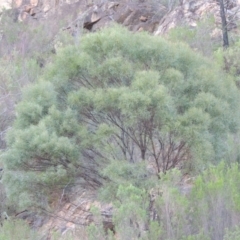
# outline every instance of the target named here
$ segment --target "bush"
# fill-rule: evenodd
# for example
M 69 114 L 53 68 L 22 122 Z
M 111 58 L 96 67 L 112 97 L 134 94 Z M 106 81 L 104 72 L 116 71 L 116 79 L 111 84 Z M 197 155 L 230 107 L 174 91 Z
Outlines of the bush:
M 160 38 L 143 33 L 130 33 L 126 29 L 117 26 L 92 34 L 87 34 L 81 40 L 81 46 L 69 46 L 60 51 L 42 78 L 35 84 L 26 88 L 23 99 L 17 106 L 17 118 L 8 136 L 8 149 L 3 156 L 6 167 L 4 179 L 9 197 L 23 206 L 34 204 L 47 207 L 49 194 L 66 186 L 71 186 L 75 180 L 95 189 L 101 186 L 108 178 L 100 173 L 110 163 L 117 164 L 125 161 L 132 165 L 145 162 L 151 173 L 157 176 L 187 161 L 191 163 L 209 161 L 216 161 L 224 157 L 228 151 L 227 141 L 229 135 L 237 130 L 239 109 L 238 91 L 233 80 L 228 76 L 223 74 L 216 65 L 192 51 L 183 44 L 172 44 Z
M 194 188 L 193 188 L 191 196 L 192 196 L 191 200 L 194 214 L 192 218 L 192 225 L 193 229 L 201 226 L 204 234 L 210 237 L 210 239 L 223 239 L 227 229 L 231 230 L 235 228 L 238 224 L 238 219 L 240 215 L 240 200 L 239 189 L 240 183 L 239 181 L 240 177 L 239 168 L 238 164 L 233 164 L 228 168 L 226 164 L 222 163 L 216 167 L 211 167 L 207 170 L 195 180 Z
M 3 240 L 26 240 L 31 240 L 35 239 L 35 240 L 39 239 L 40 240 L 40 237 L 32 230 L 30 228 L 27 223 L 22 220 L 14 220 L 10 221 L 10 220 L 8 221 L 4 221 L 3 225 L 0 228 L 0 239 Z
M 117 236 L 121 239 L 127 239 L 174 240 L 178 239 L 185 240 L 209 240 L 230 239 L 238 240 L 239 236 L 240 198 L 239 194 L 240 178 L 239 166 L 236 164 L 228 165 L 223 162 L 217 166 L 211 166 L 195 178 L 191 184 L 189 194 L 183 191 L 186 186 L 181 179 L 181 174 L 179 170 L 174 169 L 167 172 L 160 180 L 154 181 L 150 187 L 141 188 L 123 182 L 114 188 L 116 193 L 111 200 L 114 206 L 113 219 L 116 229 Z
M 192 48 L 197 51 L 202 53 L 204 55 L 209 57 L 213 55 L 215 50 L 221 46 L 222 42 L 221 36 L 219 36 L 219 33 L 216 33 L 216 29 L 214 17 L 212 16 L 203 16 L 205 17 L 201 20 L 197 22 L 196 26 L 192 27 L 186 26 L 181 26 L 171 29 L 169 33 L 168 37 L 171 41 L 175 41 L 177 42 L 182 41 L 188 44 Z

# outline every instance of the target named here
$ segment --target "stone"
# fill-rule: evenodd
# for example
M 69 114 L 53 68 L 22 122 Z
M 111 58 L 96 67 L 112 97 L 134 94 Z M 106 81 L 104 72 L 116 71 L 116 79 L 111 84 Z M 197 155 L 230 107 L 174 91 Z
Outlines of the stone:
M 21 6 L 22 4 L 22 0 L 14 0 L 14 7 L 17 8 Z
M 35 7 L 38 6 L 39 0 L 30 0 L 30 4 Z
M 75 224 L 71 223 L 73 222 L 68 222 L 66 225 L 67 228 L 74 229 L 76 227 Z
M 149 19 L 148 18 L 144 16 L 141 16 L 139 19 L 140 21 L 145 22 Z
M 117 14 L 116 12 L 116 17 L 115 15 L 114 19 L 117 23 L 121 23 L 122 24 L 133 11 L 129 6 L 125 6 L 123 7 L 122 7 L 120 11 Z
M 11 7 L 11 5 L 8 0 L 1 0 L 0 3 L 0 13 L 2 9 L 10 9 Z
M 96 22 L 100 20 L 101 19 L 101 15 L 99 13 L 95 12 L 91 15 L 91 22 Z
M 26 19 L 30 16 L 29 15 L 28 13 L 24 11 L 25 12 L 20 13 L 19 18 L 18 16 L 18 21 L 22 22 L 23 21 L 28 20 Z
M 30 13 L 30 12 L 32 8 L 33 7 L 29 5 L 25 5 L 24 8 L 24 12 Z
M 114 9 L 115 10 L 119 5 L 119 3 L 113 2 L 109 2 L 108 7 L 107 5 L 107 9 Z
M 29 13 L 31 16 L 35 16 L 36 14 L 35 10 L 32 8 Z

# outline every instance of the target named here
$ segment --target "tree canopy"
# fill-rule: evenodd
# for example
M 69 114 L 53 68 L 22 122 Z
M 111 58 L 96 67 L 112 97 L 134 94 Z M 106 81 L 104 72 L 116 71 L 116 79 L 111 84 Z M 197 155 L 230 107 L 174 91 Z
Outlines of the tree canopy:
M 228 136 L 238 130 L 239 106 L 238 91 L 232 78 L 222 72 L 216 64 L 194 52 L 184 44 L 173 44 L 159 37 L 151 36 L 145 33 L 132 33 L 121 27 L 115 26 L 95 33 L 87 34 L 82 37 L 78 46 L 70 46 L 60 49 L 43 76 L 34 84 L 26 88 L 22 100 L 17 106 L 17 115 L 14 125 L 8 134 L 8 149 L 3 155 L 6 170 L 3 178 L 7 186 L 8 195 L 22 205 L 27 205 L 34 201 L 41 206 L 47 206 L 52 189 L 60 189 L 76 181 L 94 188 L 99 187 L 107 177 L 100 172 L 110 163 L 117 164 L 124 161 L 133 164 L 146 162 L 151 174 L 158 175 L 185 162 L 212 161 L 223 159 L 228 149 Z

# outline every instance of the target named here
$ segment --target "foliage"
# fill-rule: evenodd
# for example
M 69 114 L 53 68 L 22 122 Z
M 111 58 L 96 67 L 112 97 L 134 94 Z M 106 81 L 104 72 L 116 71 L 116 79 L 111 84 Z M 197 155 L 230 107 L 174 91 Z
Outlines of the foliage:
M 114 216 L 114 222 L 116 225 L 116 230 L 119 235 L 122 239 L 134 239 L 143 235 L 144 233 L 145 223 L 147 219 L 147 212 L 146 210 L 148 206 L 148 197 L 146 191 L 135 187 L 133 185 L 129 185 L 125 187 L 120 185 L 117 191 L 117 197 L 118 201 L 115 202 L 116 213 Z
M 219 34 L 216 30 L 215 21 L 213 16 L 208 16 L 207 14 L 204 18 L 196 23 L 196 26 L 181 26 L 171 29 L 169 33 L 168 40 L 179 42 L 177 41 L 182 41 L 188 44 L 189 44 L 190 47 L 208 57 L 212 56 L 214 52 L 217 48 L 221 46 L 221 36 L 219 39 Z
M 236 226 L 233 230 L 227 231 L 227 233 L 225 235 L 223 240 L 239 240 L 240 238 L 240 231 L 239 226 Z
M 82 37 L 80 46 L 69 46 L 60 51 L 42 78 L 24 91 L 23 99 L 17 106 L 17 118 L 8 135 L 8 149 L 3 156 L 6 171 L 4 178 L 9 198 L 23 206 L 34 204 L 47 207 L 49 201 L 48 197 L 52 190 L 60 189 L 80 179 L 89 187 L 98 188 L 109 177 L 99 173 L 110 163 L 116 164 L 126 161 L 131 165 L 145 163 L 150 167 L 149 172 L 159 177 L 160 173 L 180 165 L 183 161 L 213 161 L 226 157 L 228 136 L 238 128 L 238 92 L 233 80 L 228 76 L 223 74 L 215 64 L 191 51 L 186 45 L 172 44 L 162 39 L 143 33 L 133 34 L 122 28 L 117 26 Z
M 0 112 L 0 149 L 6 149 L 5 133 L 12 126 L 7 138 L 7 149 L 1 155 L 1 159 L 4 163 L 4 176 L 3 181 L 9 199 L 6 204 L 5 191 L 1 182 L 1 221 L 5 218 L 4 212 L 11 202 L 21 208 L 32 207 L 40 209 L 53 206 L 57 192 L 63 198 L 67 188 L 77 184 L 85 188 L 101 189 L 100 194 L 102 200 L 112 203 L 115 209 L 113 213 L 114 233 L 110 231 L 106 234 L 100 213 L 95 214 L 94 221 L 90 226 L 67 231 L 63 235 L 58 232 L 52 234 L 53 239 L 112 239 L 173 240 L 177 239 L 186 240 L 239 240 L 240 195 L 239 165 L 222 163 L 217 166 L 208 165 L 222 159 L 233 162 L 239 158 L 238 136 L 239 108 L 239 93 L 235 85 L 239 86 L 239 42 L 224 51 L 219 49 L 215 54 L 216 64 L 197 54 L 196 50 L 209 57 L 220 43 L 212 35 L 214 27 L 212 18 L 206 18 L 191 29 L 184 27 L 173 29 L 167 39 L 174 42 L 185 41 L 195 52 L 191 51 L 185 44 L 170 43 L 164 39 L 150 36 L 144 33 L 133 34 L 122 28 L 117 26 L 92 34 L 88 34 L 75 41 L 69 38 L 65 31 L 58 32 L 66 24 L 64 19 L 60 14 L 54 16 L 47 21 L 26 23 L 16 21 L 15 11 L 5 11 L 0 21 Z M 0 226 L 0 239 L 41 239 L 24 221 L 9 219 Z M 181 172 L 172 168 L 189 166 L 204 171 L 188 185 L 183 182 Z M 157 10 L 162 3 L 170 11 L 178 2 L 174 0 L 161 1 L 147 0 L 149 6 L 161 17 L 165 10 Z M 15 104 L 21 99 L 22 89 L 25 85 L 22 102 L 18 103 L 15 111 Z M 225 73 L 220 70 L 217 64 L 221 66 Z
M 230 47 L 223 51 L 222 49 L 218 49 L 218 51 L 216 51 L 215 56 L 216 60 L 217 60 L 225 71 L 235 77 L 236 82 L 238 87 L 240 87 L 240 79 L 239 74 L 240 76 L 239 61 L 239 50 L 240 42 L 238 41 L 235 42 L 235 43 L 230 46 Z
M 239 206 L 240 200 L 239 196 L 240 176 L 239 168 L 238 164 L 233 164 L 229 166 L 223 162 L 217 166 L 212 166 L 196 177 L 190 185 L 185 183 L 182 179 L 180 171 L 175 169 L 168 171 L 160 180 L 156 181 L 154 187 L 145 189 L 136 187 L 131 184 L 119 185 L 116 190 L 117 194 L 112 199 L 115 210 L 113 216 L 113 220 L 116 227 L 117 236 L 121 239 L 164 239 L 173 240 L 177 239 L 186 240 L 200 240 L 239 239 L 239 235 L 238 220 L 240 216 L 240 211 Z M 186 193 L 186 187 L 190 189 Z
M 11 9 L 3 12 L 0 21 L 1 25 L 0 27 L 1 35 L 0 50 L 1 56 L 11 56 L 13 52 L 17 52 L 17 54 L 23 58 L 31 57 L 40 61 L 45 61 L 47 57 L 53 53 L 54 49 L 54 40 L 59 38 L 60 34 L 60 30 L 66 23 L 66 17 L 69 17 L 69 15 L 65 13 L 64 17 L 56 14 L 52 16 L 48 16 L 48 20 L 36 21 L 30 18 L 30 19 L 23 21 L 18 20 L 19 13 L 19 9 Z M 68 40 L 72 43 L 70 39 Z
M 106 239 L 106 237 L 104 231 L 102 227 L 102 225 L 98 226 L 97 226 L 93 223 L 92 223 L 88 226 L 87 230 L 88 234 L 88 239 L 91 240 L 98 239 L 102 240 Z
M 22 220 L 11 220 L 13 221 L 8 220 L 10 221 L 4 221 L 3 225 L 0 228 L 0 239 L 3 240 L 26 240 L 40 239 L 40 238 L 37 234 L 37 233 L 30 229 L 29 225 L 24 221 Z
M 202 176 L 200 176 L 196 179 L 192 194 L 193 207 L 195 214 L 193 218 L 193 226 L 202 226 L 203 233 L 207 235 L 212 239 L 222 239 L 227 228 L 230 229 L 238 224 L 237 217 L 239 214 L 240 207 L 239 184 L 239 176 L 240 178 L 239 168 L 238 164 L 234 164 L 228 167 L 223 162 L 217 167 L 212 167 L 205 171 Z

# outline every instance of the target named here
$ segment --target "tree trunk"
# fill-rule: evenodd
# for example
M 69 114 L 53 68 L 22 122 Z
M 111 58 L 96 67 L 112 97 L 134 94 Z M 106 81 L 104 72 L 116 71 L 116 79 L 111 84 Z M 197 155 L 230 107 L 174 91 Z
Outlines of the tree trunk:
M 226 16 L 225 14 L 224 3 L 223 1 L 225 0 L 218 0 L 219 2 L 220 8 L 220 12 L 222 27 L 223 43 L 223 47 L 225 48 L 229 47 L 228 33 L 227 26 Z

